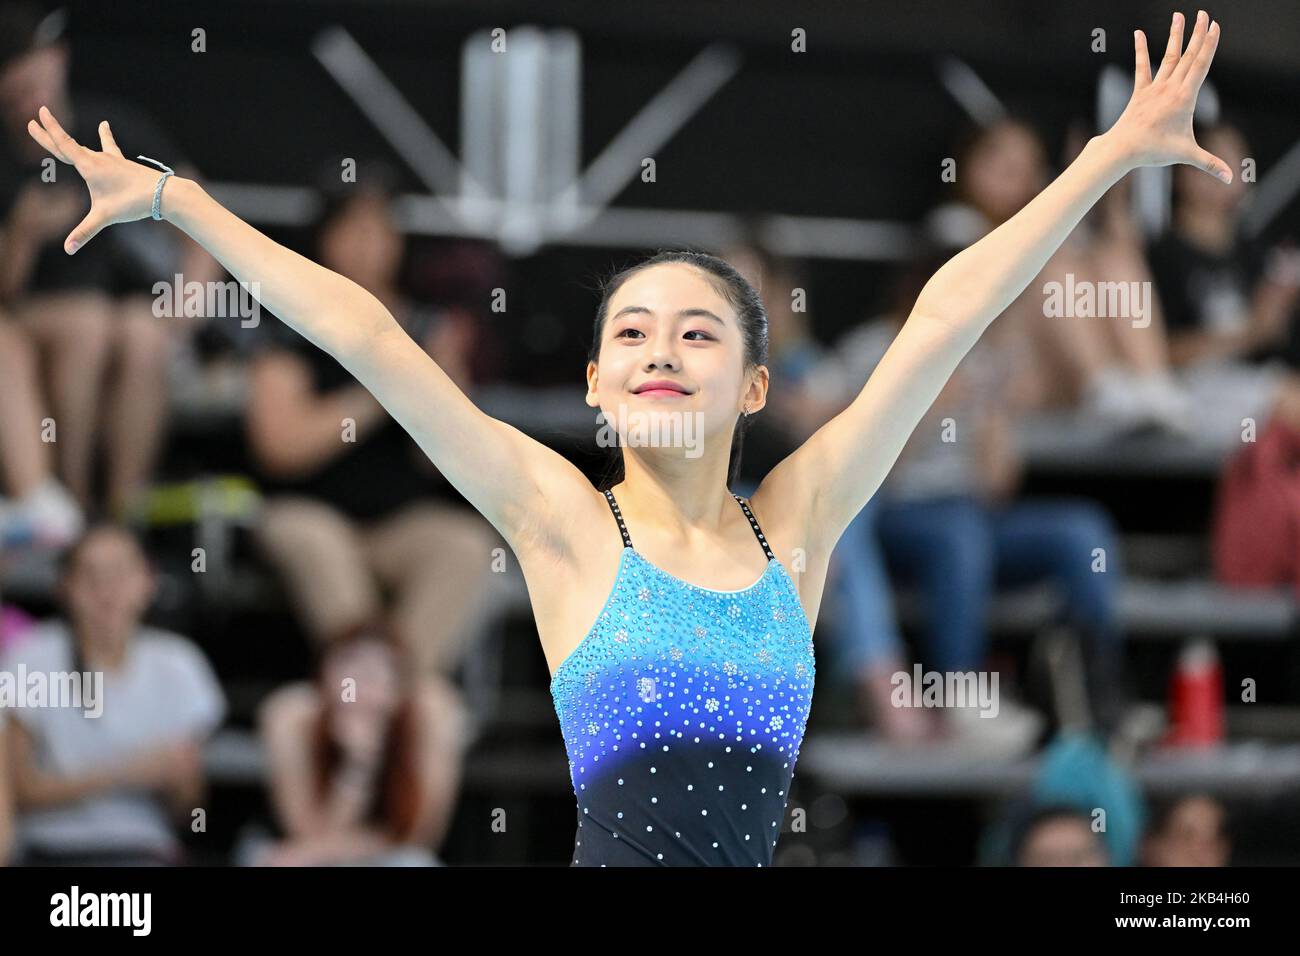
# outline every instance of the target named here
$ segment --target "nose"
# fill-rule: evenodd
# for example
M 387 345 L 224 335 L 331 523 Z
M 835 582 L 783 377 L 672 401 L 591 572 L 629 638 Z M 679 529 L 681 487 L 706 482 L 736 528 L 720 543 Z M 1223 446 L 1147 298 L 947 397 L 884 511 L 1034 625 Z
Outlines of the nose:
M 675 371 L 680 371 L 680 365 L 675 346 L 676 340 L 671 331 L 667 332 L 662 331 L 657 332 L 652 342 L 647 363 L 647 371 L 651 369 L 669 369 Z

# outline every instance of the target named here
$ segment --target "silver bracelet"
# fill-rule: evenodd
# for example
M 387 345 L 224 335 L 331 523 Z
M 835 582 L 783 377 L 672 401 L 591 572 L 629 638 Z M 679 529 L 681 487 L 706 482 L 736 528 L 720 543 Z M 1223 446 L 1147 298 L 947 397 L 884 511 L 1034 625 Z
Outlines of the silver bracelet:
M 151 212 L 153 220 L 160 221 L 162 217 L 160 213 L 162 192 L 166 179 L 175 174 L 172 169 L 159 161 L 143 156 L 137 156 L 137 159 L 144 160 L 157 166 L 164 171 L 155 187 Z

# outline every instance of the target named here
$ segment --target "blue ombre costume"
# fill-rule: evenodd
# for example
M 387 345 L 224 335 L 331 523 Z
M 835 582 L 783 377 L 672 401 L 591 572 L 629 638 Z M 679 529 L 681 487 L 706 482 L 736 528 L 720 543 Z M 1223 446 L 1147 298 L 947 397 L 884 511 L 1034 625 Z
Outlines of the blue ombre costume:
M 745 499 L 735 494 L 769 561 L 759 581 L 744 590 L 720 591 L 694 586 L 656 567 L 635 550 L 611 491 L 605 492 L 625 543 L 614 586 L 591 632 L 556 670 L 550 687 L 563 733 L 578 807 L 573 865 L 769 865 L 780 832 L 790 786 L 811 703 L 815 671 L 812 635 L 794 584 L 769 547 Z

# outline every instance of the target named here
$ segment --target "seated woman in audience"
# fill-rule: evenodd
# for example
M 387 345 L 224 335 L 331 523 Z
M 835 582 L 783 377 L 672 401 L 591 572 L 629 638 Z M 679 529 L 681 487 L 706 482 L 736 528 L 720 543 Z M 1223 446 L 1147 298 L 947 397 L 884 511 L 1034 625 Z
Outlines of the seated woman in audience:
M 253 365 L 247 423 L 251 452 L 270 494 L 256 532 L 263 550 L 280 575 L 311 638 L 320 644 L 359 621 L 387 616 L 419 671 L 449 676 L 462 661 L 503 576 L 494 572 L 494 551 L 505 546 L 491 526 L 464 503 L 377 400 L 332 357 L 277 323 L 274 337 Z M 462 387 L 468 387 L 472 326 L 460 312 L 426 310 L 402 294 L 396 285 L 405 242 L 392 220 L 387 189 L 367 163 L 360 164 L 362 183 L 336 186 L 317 230 L 316 249 L 323 263 L 369 290 L 391 310 Z
M 1242 228 L 1243 203 L 1251 186 L 1243 175 L 1235 176 L 1231 184 L 1199 181 L 1174 168 L 1174 213 L 1169 230 L 1150 248 L 1150 257 L 1169 332 L 1171 358 L 1196 410 L 1198 435 L 1219 448 L 1240 448 L 1244 419 L 1254 419 L 1260 432 L 1273 416 L 1293 428 L 1300 427 L 1300 378 L 1297 374 L 1296 304 L 1300 301 L 1300 262 L 1296 253 L 1270 249 L 1245 235 Z M 1241 132 L 1225 122 L 1200 133 L 1198 139 L 1238 171 L 1250 152 Z
M 1082 288 L 1087 284 L 1149 282 L 1150 275 L 1139 236 L 1126 209 L 1127 183 L 1122 180 L 1097 204 L 999 320 L 999 325 L 1018 327 L 1017 336 L 1034 345 L 1037 382 L 1034 405 L 1051 408 L 1077 408 L 1084 414 L 1117 430 L 1153 423 L 1181 433 L 1187 426 L 1187 401 L 1171 378 L 1168 351 L 1158 302 L 1150 296 L 1149 314 L 1137 315 L 1134 301 L 1118 315 L 1078 314 L 1079 310 L 1048 308 L 1048 283 L 1061 283 L 1061 289 Z M 961 250 L 1013 216 L 1042 189 L 1049 177 L 1046 148 L 1034 127 L 1021 119 L 1008 118 L 968 133 L 956 152 L 956 198 L 935 208 L 926 223 L 929 240 L 940 249 Z
M 1093 715 L 1105 734 L 1113 730 L 1122 705 L 1122 641 L 1118 618 L 1118 595 L 1123 573 L 1118 535 L 1112 521 L 1101 507 L 1084 499 L 1016 499 L 1022 467 L 1014 442 L 1016 418 L 1035 397 L 1028 343 L 1016 337 L 1012 326 L 992 327 L 964 359 L 917 428 L 878 494 L 878 511 L 858 521 L 872 521 L 882 543 L 888 567 L 897 580 L 920 589 L 925 613 L 922 655 L 928 670 L 962 672 L 987 668 L 987 615 L 997 586 L 1049 580 L 1064 594 L 1064 618 L 1082 636 Z M 1033 744 L 1042 725 L 1037 715 L 1014 704 L 1004 694 L 997 718 L 983 718 L 972 708 L 946 708 L 930 718 L 929 739 L 957 738 L 973 745 L 1018 753 Z M 893 313 L 848 333 L 836 349 L 846 381 L 865 382 L 897 332 L 933 263 L 924 261 L 901 275 Z M 880 710 L 893 707 L 887 674 L 912 670 L 903 663 L 902 647 L 881 646 L 875 652 L 880 683 L 875 695 Z
M 45 675 L 51 692 L 63 675 L 91 675 L 76 697 L 5 710 L 11 777 L 18 816 L 16 833 L 19 861 L 29 864 L 153 865 L 183 862 L 184 855 L 175 824 L 189 825 L 203 800 L 202 744 L 223 719 L 226 701 L 202 652 L 182 637 L 141 624 L 155 592 L 154 574 L 136 540 L 122 528 L 96 525 L 69 550 L 60 587 L 68 618 L 44 623 L 5 654 L 0 670 Z
M 0 299 L 7 311 L 0 318 L 0 435 L 6 459 L 4 495 L 12 499 L 13 521 L 34 526 L 34 533 L 47 540 L 75 538 L 78 513 L 67 504 L 71 499 L 83 511 L 119 515 L 151 480 L 168 422 L 170 362 L 193 328 L 187 318 L 155 316 L 155 283 L 173 286 L 178 272 L 186 283 L 216 280 L 223 270 L 202 248 L 181 233 L 150 233 L 137 228 L 70 258 L 61 241 L 86 213 L 85 196 L 78 183 L 50 176 L 25 127 L 32 113 L 44 104 L 68 117 L 70 131 L 93 136 L 100 120 L 111 119 L 118 136 L 136 154 L 167 157 L 181 175 L 198 175 L 163 131 L 131 101 L 69 87 L 72 49 L 57 27 L 60 20 L 31 3 L 5 3 L 0 16 L 0 184 Z M 103 452 L 105 489 L 101 499 L 94 485 L 97 448 Z M 38 448 L 46 415 L 56 423 L 58 439 Z M 22 406 L 5 408 L 18 395 Z
M 440 691 L 435 678 L 421 678 L 410 670 L 399 643 L 381 626 L 359 626 L 326 645 L 316 684 L 295 684 L 279 689 L 263 703 L 259 725 L 268 764 L 272 803 L 283 839 L 257 852 L 250 861 L 264 865 L 431 865 L 449 826 L 459 783 L 464 717 L 452 696 Z

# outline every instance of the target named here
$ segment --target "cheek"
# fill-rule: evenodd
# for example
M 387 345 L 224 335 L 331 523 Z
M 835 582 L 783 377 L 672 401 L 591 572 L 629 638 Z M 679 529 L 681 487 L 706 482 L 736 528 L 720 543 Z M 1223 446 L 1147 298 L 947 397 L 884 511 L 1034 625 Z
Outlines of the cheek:
M 639 365 L 631 349 L 621 346 L 619 342 L 611 340 L 604 343 L 599 358 L 597 384 L 597 393 L 601 395 L 617 395 L 631 386 L 631 380 L 637 379 Z

